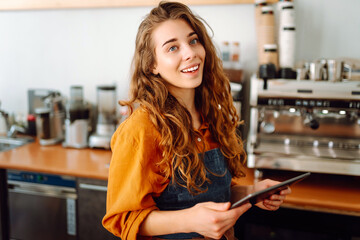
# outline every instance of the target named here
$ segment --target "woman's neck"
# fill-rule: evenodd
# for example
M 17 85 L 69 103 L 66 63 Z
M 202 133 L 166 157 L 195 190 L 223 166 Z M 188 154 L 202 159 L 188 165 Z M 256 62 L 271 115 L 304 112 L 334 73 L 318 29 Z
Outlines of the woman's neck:
M 193 128 L 198 129 L 201 125 L 201 118 L 199 113 L 195 105 L 195 89 L 187 89 L 187 91 L 184 91 L 173 93 L 172 94 L 189 112 L 191 116 L 193 124 Z

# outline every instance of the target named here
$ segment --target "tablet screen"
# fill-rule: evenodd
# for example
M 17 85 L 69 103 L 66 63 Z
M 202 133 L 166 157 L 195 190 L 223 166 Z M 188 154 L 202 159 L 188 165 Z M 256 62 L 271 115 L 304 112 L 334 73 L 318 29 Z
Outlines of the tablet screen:
M 304 179 L 310 175 L 310 172 L 308 172 L 282 182 L 278 184 L 265 189 L 254 193 L 252 193 L 241 199 L 232 204 L 231 209 L 242 205 L 247 202 L 249 202 L 254 205 L 255 204 L 262 201 L 272 195 L 285 189 L 289 186 L 300 181 Z

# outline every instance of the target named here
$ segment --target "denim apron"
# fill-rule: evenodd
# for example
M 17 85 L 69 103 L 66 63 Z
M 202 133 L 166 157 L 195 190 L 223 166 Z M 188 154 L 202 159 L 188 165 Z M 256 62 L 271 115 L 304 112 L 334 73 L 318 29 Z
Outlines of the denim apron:
M 206 172 L 207 178 L 212 182 L 203 184 L 208 190 L 205 192 L 197 195 L 193 195 L 185 188 L 179 185 L 175 182 L 174 184 L 170 183 L 164 191 L 159 197 L 154 199 L 158 208 L 161 210 L 179 210 L 192 207 L 198 203 L 211 201 L 214 202 L 226 202 L 230 201 L 231 193 L 230 186 L 232 177 L 227 167 L 227 164 L 222 153 L 221 153 L 220 149 L 216 148 L 208 151 L 204 153 L 204 164 L 209 171 Z M 166 239 L 182 239 L 201 238 L 202 236 L 196 233 L 179 233 L 175 234 L 156 236 L 157 238 Z

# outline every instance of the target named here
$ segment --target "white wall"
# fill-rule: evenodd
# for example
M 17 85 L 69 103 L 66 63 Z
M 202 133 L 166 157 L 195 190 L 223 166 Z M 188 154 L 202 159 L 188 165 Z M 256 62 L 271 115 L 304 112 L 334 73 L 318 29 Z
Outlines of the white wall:
M 297 21 L 297 59 L 311 60 L 322 57 L 328 58 L 347 57 L 360 59 L 360 47 L 359 43 L 360 35 L 360 1 L 356 0 L 295 0 Z
M 58 89 L 64 96 L 69 96 L 70 85 L 83 85 L 86 99 L 92 102 L 96 102 L 96 85 L 117 83 L 118 98 L 126 98 L 127 94 L 129 77 L 129 68 L 134 49 L 134 42 L 137 28 L 143 16 L 149 12 L 150 7 L 132 8 L 57 10 L 25 11 L 0 11 L 0 94 L 1 108 L 9 112 L 21 113 L 25 114 L 28 110 L 27 95 L 27 88 L 43 88 Z M 360 8 L 360 0 L 295 0 L 297 28 L 297 59 L 311 60 L 322 57 L 334 58 L 339 57 L 345 57 L 360 58 L 360 48 L 358 44 L 360 37 L 360 16 L 358 12 Z M 256 38 L 254 28 L 254 4 L 239 4 L 237 5 L 222 5 L 190 6 L 193 10 L 207 21 L 214 31 L 214 41 L 218 43 L 224 40 L 241 42 L 241 57 L 247 76 L 256 70 L 257 65 L 256 46 Z

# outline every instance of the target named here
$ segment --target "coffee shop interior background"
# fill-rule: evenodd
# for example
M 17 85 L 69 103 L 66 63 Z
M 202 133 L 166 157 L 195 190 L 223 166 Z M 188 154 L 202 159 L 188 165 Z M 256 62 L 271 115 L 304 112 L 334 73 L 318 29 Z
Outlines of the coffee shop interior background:
M 84 86 L 84 98 L 91 102 L 96 103 L 96 86 L 103 84 L 117 84 L 117 98 L 126 98 L 129 84 L 129 71 L 134 48 L 135 35 L 139 24 L 143 16 L 148 13 L 151 7 L 125 7 L 113 8 L 64 9 L 0 11 L 0 92 L 1 108 L 8 112 L 26 114 L 28 110 L 27 89 L 32 88 L 56 89 L 66 96 L 70 94 L 69 90 L 71 85 L 79 85 Z M 360 38 L 360 17 L 358 12 L 360 8 L 360 1 L 356 0 L 295 0 L 296 18 L 296 61 L 303 60 L 309 61 L 320 58 L 335 58 L 344 57 L 360 59 L 360 48 L 358 42 Z M 254 16 L 255 4 L 234 4 L 232 5 L 194 5 L 190 7 L 208 22 L 214 33 L 213 39 L 219 46 L 222 41 L 240 41 L 241 52 L 240 56 L 246 80 L 257 70 L 256 38 Z

